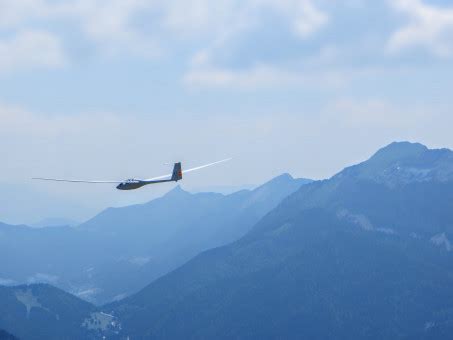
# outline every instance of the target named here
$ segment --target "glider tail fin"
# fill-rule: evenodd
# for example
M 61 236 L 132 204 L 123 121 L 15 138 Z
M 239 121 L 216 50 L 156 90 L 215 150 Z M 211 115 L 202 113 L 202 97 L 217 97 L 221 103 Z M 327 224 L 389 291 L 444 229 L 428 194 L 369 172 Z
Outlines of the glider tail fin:
M 173 169 L 171 180 L 176 182 L 182 179 L 182 171 L 181 162 L 177 162 L 179 163 L 175 163 Z

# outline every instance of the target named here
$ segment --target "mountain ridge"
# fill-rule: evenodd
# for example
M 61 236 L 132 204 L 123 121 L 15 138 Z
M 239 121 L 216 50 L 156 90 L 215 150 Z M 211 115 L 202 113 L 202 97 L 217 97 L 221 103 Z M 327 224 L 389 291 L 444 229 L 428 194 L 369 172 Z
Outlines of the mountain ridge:
M 264 215 L 278 204 L 284 197 L 293 192 L 309 180 L 298 180 L 286 175 L 270 181 L 251 191 L 246 190 L 227 195 L 216 193 L 200 193 L 192 194 L 177 186 L 164 196 L 143 204 L 119 208 L 107 208 L 88 221 L 75 227 L 44 228 L 40 229 L 24 227 L 4 227 L 7 236 L 0 240 L 0 264 L 3 268 L 0 278 L 3 282 L 48 282 L 97 304 L 119 299 L 138 290 L 150 282 L 182 264 L 201 251 L 228 243 L 242 236 Z M 21 263 L 18 270 L 11 265 L 12 262 Z M 28 256 L 19 249 L 28 249 Z M 14 261 L 5 261 L 8 257 Z
M 394 142 L 378 150 L 374 155 L 364 162 L 346 168 L 333 177 L 352 176 L 362 179 L 371 179 L 378 182 L 384 183 L 391 187 L 393 186 L 402 185 L 412 182 L 418 182 L 435 180 L 443 182 L 448 181 L 453 179 L 453 151 L 445 148 L 441 149 L 429 149 L 425 146 L 419 143 L 401 142 Z
M 438 182 L 434 176 L 424 181 L 402 181 L 392 186 L 371 176 L 360 177 L 348 168 L 328 180 L 317 181 L 303 186 L 284 200 L 264 217 L 242 238 L 228 245 L 206 251 L 176 270 L 157 280 L 134 295 L 104 308 L 113 311 L 123 323 L 124 334 L 139 338 L 176 339 L 182 336 L 189 339 L 217 337 L 224 338 L 300 338 L 302 333 L 307 338 L 406 338 L 430 337 L 453 330 L 453 295 L 450 287 L 453 282 L 452 253 L 436 244 L 446 245 L 453 225 L 453 181 Z M 409 145 L 406 162 L 416 160 L 424 151 L 424 147 Z M 383 171 L 395 161 L 384 157 Z M 377 155 L 382 156 L 400 146 L 393 145 Z M 394 308 L 406 310 L 406 314 L 395 314 Z M 434 204 L 442 197 L 446 198 L 443 204 Z

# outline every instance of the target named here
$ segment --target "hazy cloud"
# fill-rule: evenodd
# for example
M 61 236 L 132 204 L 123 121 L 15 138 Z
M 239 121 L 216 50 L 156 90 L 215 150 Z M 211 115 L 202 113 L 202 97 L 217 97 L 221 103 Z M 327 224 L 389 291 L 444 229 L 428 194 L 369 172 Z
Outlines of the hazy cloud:
M 144 56 L 153 56 L 159 53 L 159 47 L 152 36 L 147 36 L 145 32 L 141 31 L 139 25 L 134 25 L 134 17 L 153 6 L 153 2 L 141 0 L 118 0 L 100 1 L 79 0 L 67 3 L 67 7 L 59 14 L 73 17 L 79 24 L 82 30 L 88 38 L 95 42 L 100 50 L 112 54 L 138 54 Z
M 57 283 L 59 279 L 58 276 L 53 275 L 44 273 L 37 273 L 27 279 L 27 282 L 30 284 L 41 283 L 48 283 L 53 284 Z
M 133 257 L 129 259 L 129 262 L 134 265 L 140 267 L 144 266 L 145 265 L 151 261 L 151 259 L 150 257 L 136 256 L 138 257 Z
M 21 27 L 30 20 L 48 17 L 52 12 L 52 7 L 47 0 L 0 0 L 0 28 L 14 28 Z
M 3 278 L 0 277 L 0 286 L 13 286 L 18 284 L 17 281 L 11 279 L 7 279 Z
M 283 86 L 317 86 L 328 87 L 341 85 L 347 80 L 342 74 L 334 71 L 308 72 L 297 70 L 286 69 L 283 67 L 277 67 L 270 65 L 265 65 L 261 64 L 248 69 L 241 70 L 214 68 L 206 67 L 208 68 L 197 67 L 193 68 L 184 76 L 183 80 L 186 85 L 190 87 L 213 87 L 255 90 L 265 88 Z
M 314 6 L 313 2 L 309 1 L 301 1 L 295 4 L 298 8 L 294 24 L 294 27 L 296 31 L 301 37 L 305 38 L 312 35 L 315 32 L 324 26 L 328 21 L 328 15 L 320 10 Z
M 443 57 L 453 56 L 453 7 L 444 7 L 427 4 L 420 0 L 393 0 L 389 2 L 394 9 L 404 14 L 408 19 L 408 23 L 393 34 L 388 45 L 390 51 L 398 51 L 409 48 L 418 47 L 424 48 L 436 55 Z
M 22 31 L 11 37 L 0 40 L 0 73 L 33 68 L 38 67 L 54 68 L 63 66 L 66 62 L 66 57 L 59 40 L 56 36 L 48 32 L 42 31 Z
M 40 22 L 55 22 L 75 26 L 85 34 L 87 38 L 97 43 L 99 48 L 103 50 L 125 53 L 139 52 L 153 55 L 160 51 L 160 44 L 165 45 L 168 38 L 176 39 L 180 36 L 212 36 L 217 40 L 232 28 L 238 32 L 259 16 L 257 12 L 264 8 L 276 9 L 289 18 L 296 32 L 302 37 L 309 36 L 325 24 L 329 16 L 320 10 L 309 0 L 286 0 L 282 1 L 268 0 L 249 0 L 245 1 L 225 0 L 212 2 L 207 0 L 183 1 L 172 0 L 168 1 L 122 0 L 70 0 L 58 2 L 47 0 L 1 0 L 0 5 L 0 28 L 19 29 L 25 26 L 33 26 Z M 149 29 L 139 17 L 149 22 L 154 29 Z M 60 35 L 64 37 L 64 29 L 62 31 Z M 127 47 L 130 50 L 120 50 Z

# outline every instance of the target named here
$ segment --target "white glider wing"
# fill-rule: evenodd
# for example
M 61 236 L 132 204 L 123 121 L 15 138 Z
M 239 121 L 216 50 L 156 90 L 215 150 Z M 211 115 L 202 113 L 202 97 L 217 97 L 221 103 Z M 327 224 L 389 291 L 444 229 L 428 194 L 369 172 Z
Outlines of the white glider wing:
M 207 164 L 192 168 L 186 170 L 182 170 L 182 174 L 198 170 L 211 166 L 228 161 L 232 159 L 233 158 L 228 158 L 222 160 Z M 164 175 L 148 179 L 142 180 L 145 181 L 151 181 L 163 179 L 167 178 L 172 176 L 172 174 L 166 174 L 168 175 Z
M 70 179 L 66 179 L 46 178 L 40 178 L 36 177 L 31 179 L 36 180 L 50 181 L 63 182 L 82 183 L 95 183 L 118 184 L 124 182 L 122 181 L 107 181 L 87 180 L 82 180 Z

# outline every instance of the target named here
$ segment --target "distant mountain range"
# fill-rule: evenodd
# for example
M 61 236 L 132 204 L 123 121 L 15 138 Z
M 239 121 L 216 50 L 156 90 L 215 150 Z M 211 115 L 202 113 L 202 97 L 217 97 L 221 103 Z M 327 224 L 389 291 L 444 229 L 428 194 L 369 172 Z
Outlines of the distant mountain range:
M 48 339 L 58 338 L 58 327 L 66 327 L 71 339 L 83 334 L 87 339 L 102 335 L 116 339 L 327 339 L 450 339 L 453 332 L 453 172 L 453 152 L 449 150 L 430 150 L 422 145 L 403 142 L 392 144 L 380 150 L 367 161 L 345 169 L 328 180 L 313 182 L 302 186 L 261 218 L 244 236 L 228 244 L 204 251 L 178 268 L 159 278 L 138 292 L 116 302 L 97 308 L 69 296 L 62 302 L 61 291 L 49 286 L 41 293 L 38 286 L 10 287 L 0 297 L 0 307 L 5 299 L 16 309 L 15 315 L 0 309 L 0 327 L 22 338 L 32 339 L 29 323 L 37 323 L 42 317 L 49 321 L 43 328 Z M 88 223 L 80 229 L 98 233 L 104 229 Z M 68 315 L 69 310 L 75 315 L 59 323 L 52 314 Z M 44 301 L 60 301 L 52 307 Z M 217 226 L 215 218 L 208 222 Z M 118 233 L 120 223 L 113 229 Z M 134 221 L 136 213 L 129 216 Z
M 290 175 L 284 174 L 253 190 L 244 190 L 228 195 L 209 193 L 190 194 L 177 187 L 163 197 L 141 205 L 107 209 L 87 222 L 75 227 L 46 228 L 37 230 L 24 226 L 14 226 L 0 225 L 0 284 L 14 284 L 43 282 L 55 285 L 84 299 L 100 304 L 124 297 L 142 288 L 150 282 L 174 269 L 202 251 L 229 243 L 239 238 L 249 231 L 258 220 L 279 204 L 281 200 L 310 181 L 303 179 L 293 179 Z

